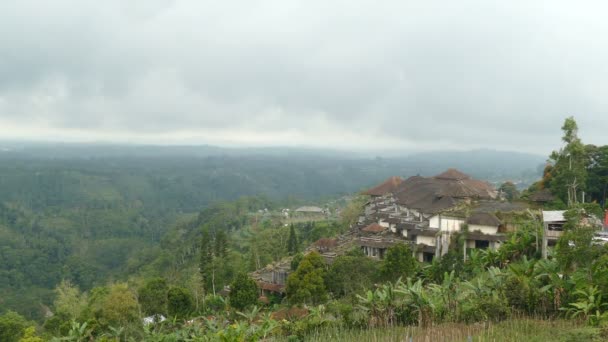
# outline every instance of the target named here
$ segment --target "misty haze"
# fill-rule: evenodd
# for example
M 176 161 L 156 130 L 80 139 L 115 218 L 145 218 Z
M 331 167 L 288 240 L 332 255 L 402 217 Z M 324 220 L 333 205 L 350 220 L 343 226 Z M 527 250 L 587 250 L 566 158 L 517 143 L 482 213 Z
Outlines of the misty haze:
M 606 143 L 608 70 L 606 5 L 600 2 L 512 2 L 322 1 L 65 0 L 49 1 L 0 1 L 0 330 L 0 342 L 93 341 L 602 341 L 608 336 L 608 147 Z

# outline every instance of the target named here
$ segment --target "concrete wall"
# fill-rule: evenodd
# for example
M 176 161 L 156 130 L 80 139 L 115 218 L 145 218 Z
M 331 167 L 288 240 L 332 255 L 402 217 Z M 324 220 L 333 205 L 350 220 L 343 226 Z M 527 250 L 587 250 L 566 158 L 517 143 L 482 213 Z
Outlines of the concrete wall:
M 429 228 L 439 229 L 440 227 L 440 225 L 439 216 L 437 215 L 433 216 L 429 219 Z
M 453 232 L 460 231 L 461 225 L 465 224 L 464 223 L 464 220 L 459 218 L 443 217 L 442 215 L 441 219 L 440 226 L 439 228 L 443 231 L 448 232 Z
M 470 232 L 479 231 L 480 231 L 485 234 L 489 234 L 493 235 L 497 234 L 498 227 L 493 226 L 477 225 L 470 224 L 469 227 L 468 226 Z
M 419 244 L 424 244 L 430 246 L 435 246 L 436 244 L 436 238 L 434 237 L 426 236 L 422 236 L 418 235 L 417 238 L 416 243 Z

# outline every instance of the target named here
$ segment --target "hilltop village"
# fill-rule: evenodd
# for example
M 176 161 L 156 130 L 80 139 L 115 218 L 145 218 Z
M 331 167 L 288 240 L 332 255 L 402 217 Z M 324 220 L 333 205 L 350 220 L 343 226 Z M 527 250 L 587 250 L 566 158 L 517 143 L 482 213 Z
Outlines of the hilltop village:
M 563 211 L 546 211 L 532 210 L 526 203 L 505 201 L 502 194 L 489 183 L 475 179 L 457 169 L 449 169 L 432 177 L 413 176 L 406 179 L 392 177 L 363 193 L 367 199 L 358 222 L 350 227 L 349 231 L 334 238 L 323 238 L 308 247 L 305 253 L 315 251 L 321 254 L 327 263 L 331 264 L 335 258 L 359 247 L 365 255 L 376 260 L 383 259 L 388 249 L 397 244 L 408 244 L 418 262 L 430 262 L 445 255 L 454 244 L 453 235 L 467 230 L 463 247 L 465 259 L 468 249 L 498 249 L 507 238 L 506 234 L 517 229 L 515 218 L 523 216 L 544 221 L 545 232 L 542 244 L 543 256 L 547 257 L 547 249 L 554 245 L 561 235 L 564 222 Z M 251 274 L 263 294 L 270 292 L 285 294 L 286 280 L 291 271 L 291 258 L 285 258 Z M 541 204 L 554 199 L 550 193 L 543 192 L 529 198 L 531 203 Z
M 489 183 L 475 179 L 455 169 L 449 169 L 433 177 L 414 176 L 404 180 L 399 177 L 392 177 L 363 193 L 368 199 L 357 223 L 351 226 L 349 231 L 335 238 L 327 238 L 321 239 L 308 247 L 307 252 L 318 251 L 330 265 L 336 257 L 358 247 L 370 258 L 383 259 L 387 249 L 396 244 L 402 243 L 411 245 L 415 257 L 421 262 L 429 262 L 444 255 L 450 247 L 450 236 L 468 226 L 466 248 L 488 248 L 497 249 L 505 238 L 506 230 L 515 228 L 498 218 L 495 212 L 520 212 L 526 210 L 524 206 L 501 201 L 498 191 Z M 287 276 L 290 272 L 290 257 L 257 270 L 252 275 L 262 291 L 284 293 Z

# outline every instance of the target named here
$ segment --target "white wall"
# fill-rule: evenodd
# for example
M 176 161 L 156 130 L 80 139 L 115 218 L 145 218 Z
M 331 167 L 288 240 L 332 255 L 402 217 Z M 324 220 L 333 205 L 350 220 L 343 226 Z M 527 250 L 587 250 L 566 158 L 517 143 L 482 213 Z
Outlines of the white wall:
M 459 218 L 443 217 L 444 216 L 441 217 L 440 228 L 441 230 L 447 232 L 453 232 L 460 231 L 460 228 L 463 223 L 464 225 L 464 220 Z
M 472 224 L 468 226 L 470 232 L 479 231 L 480 231 L 485 234 L 489 234 L 493 235 L 497 234 L 498 227 L 493 226 L 479 225 L 474 225 Z
M 429 228 L 439 229 L 440 227 L 440 225 L 439 216 L 437 215 L 433 216 L 429 219 Z
M 417 244 L 424 244 L 430 246 L 435 246 L 436 244 L 436 239 L 435 237 L 425 236 L 417 236 L 416 241 Z

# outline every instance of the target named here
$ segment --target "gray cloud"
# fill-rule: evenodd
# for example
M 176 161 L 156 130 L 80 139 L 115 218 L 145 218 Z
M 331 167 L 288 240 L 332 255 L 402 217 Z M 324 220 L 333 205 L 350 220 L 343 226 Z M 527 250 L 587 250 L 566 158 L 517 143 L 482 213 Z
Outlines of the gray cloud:
M 584 141 L 600 144 L 608 123 L 606 89 L 608 77 L 608 49 L 603 43 L 608 33 L 608 23 L 602 17 L 608 7 L 600 3 L 574 6 L 568 2 L 408 1 L 227 1 L 165 0 L 109 1 L 65 0 L 48 1 L 23 0 L 0 2 L 0 134 L 7 137 L 110 140 L 169 143 L 268 144 L 354 147 L 457 148 L 493 147 L 545 153 L 559 144 L 559 127 L 566 116 L 573 115 L 578 119 Z

